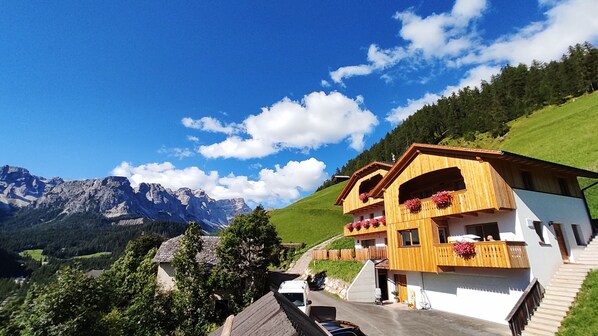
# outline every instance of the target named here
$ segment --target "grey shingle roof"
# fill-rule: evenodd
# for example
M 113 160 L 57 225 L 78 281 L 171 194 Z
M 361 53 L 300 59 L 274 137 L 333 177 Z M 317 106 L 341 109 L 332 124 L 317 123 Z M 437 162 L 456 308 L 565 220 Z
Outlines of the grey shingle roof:
M 200 253 L 197 254 L 196 259 L 210 265 L 215 265 L 218 263 L 219 259 L 216 253 L 216 249 L 220 241 L 220 237 L 214 236 L 201 236 L 203 243 L 203 247 Z M 179 250 L 183 234 L 163 242 L 157 252 L 153 259 L 154 262 L 163 263 L 168 263 L 172 261 L 176 253 Z
M 231 336 L 244 336 L 249 335 L 272 336 L 309 336 L 328 335 L 318 325 L 283 296 L 276 292 L 270 292 L 246 308 L 234 317 L 232 327 Z M 220 336 L 222 332 L 223 327 L 221 327 L 209 335 L 211 336 Z

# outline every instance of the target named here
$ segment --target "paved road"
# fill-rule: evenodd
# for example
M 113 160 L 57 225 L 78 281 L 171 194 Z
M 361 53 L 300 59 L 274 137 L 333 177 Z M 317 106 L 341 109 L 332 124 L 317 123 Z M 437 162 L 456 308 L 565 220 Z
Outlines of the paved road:
M 471 336 L 510 335 L 508 326 L 476 319 L 468 318 L 453 314 L 432 310 L 425 311 L 421 310 L 410 310 L 399 304 L 394 304 L 379 306 L 374 304 L 349 302 L 342 300 L 323 291 L 312 291 L 311 294 L 313 306 L 321 306 L 336 307 L 336 319 L 351 321 L 359 326 L 367 336 L 408 335 L 428 336 L 449 335 Z

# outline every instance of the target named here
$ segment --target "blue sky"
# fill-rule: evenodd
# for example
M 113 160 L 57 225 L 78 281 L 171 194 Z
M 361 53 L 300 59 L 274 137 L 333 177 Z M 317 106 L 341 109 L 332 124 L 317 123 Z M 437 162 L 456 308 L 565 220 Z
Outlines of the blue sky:
M 502 65 L 559 59 L 569 45 L 586 41 L 598 44 L 598 4 L 595 0 L 533 1 L 438 0 L 434 1 L 378 1 L 166 2 L 67 1 L 53 2 L 0 2 L 0 163 L 25 167 L 37 175 L 70 179 L 96 178 L 114 174 L 128 176 L 132 183 L 157 182 L 174 189 L 185 186 L 204 189 L 214 198 L 243 197 L 252 205 L 283 206 L 313 191 L 340 166 L 377 141 L 418 108 L 467 85 L 474 86 L 498 72 Z

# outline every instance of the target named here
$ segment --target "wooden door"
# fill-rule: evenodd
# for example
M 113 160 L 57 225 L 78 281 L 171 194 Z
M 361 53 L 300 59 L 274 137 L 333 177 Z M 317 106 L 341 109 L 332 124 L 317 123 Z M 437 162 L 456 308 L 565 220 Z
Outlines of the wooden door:
M 561 254 L 563 261 L 569 262 L 569 256 L 562 231 L 561 225 L 559 224 L 553 224 L 553 227 L 555 232 L 555 236 L 557 240 Z
M 406 275 L 402 274 L 398 274 L 398 280 L 397 284 L 399 295 L 399 302 L 404 302 L 409 299 L 408 298 L 407 282 Z

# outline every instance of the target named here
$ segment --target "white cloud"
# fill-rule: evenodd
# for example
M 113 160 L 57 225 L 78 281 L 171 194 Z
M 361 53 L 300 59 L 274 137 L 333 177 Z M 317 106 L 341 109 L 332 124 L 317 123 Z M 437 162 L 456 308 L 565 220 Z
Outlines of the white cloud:
M 180 159 L 185 159 L 183 158 L 191 157 L 196 155 L 196 152 L 188 148 L 179 148 L 177 147 L 173 148 L 169 148 L 163 147 L 158 150 L 158 153 L 165 154 L 176 157 Z
M 433 104 L 443 96 L 449 96 L 454 92 L 466 87 L 474 88 L 475 87 L 480 87 L 481 81 L 486 80 L 499 73 L 501 67 L 481 65 L 468 71 L 466 74 L 456 86 L 447 86 L 440 94 L 427 92 L 422 98 L 410 100 L 409 98 L 406 105 L 397 107 L 391 110 L 386 119 L 388 121 L 393 125 L 397 125 L 406 119 L 411 115 L 424 106 Z
M 133 186 L 137 186 L 141 183 L 159 183 L 168 188 L 175 190 L 179 188 L 186 187 L 193 189 L 203 189 L 213 198 L 218 199 L 242 197 L 248 202 L 255 204 L 262 203 L 269 206 L 281 206 L 299 198 L 302 192 L 312 191 L 323 181 L 328 177 L 324 170 L 326 166 L 323 162 L 312 158 L 300 162 L 291 160 L 284 166 L 277 165 L 272 169 L 261 169 L 258 179 L 252 180 L 245 176 L 236 176 L 232 173 L 221 177 L 218 172 L 214 171 L 207 173 L 196 167 L 190 167 L 178 170 L 171 162 L 145 164 L 138 166 L 134 166 L 127 162 L 123 162 L 112 170 L 113 175 L 127 177 Z
M 238 125 L 234 124 L 223 125 L 220 121 L 214 118 L 208 117 L 203 117 L 199 119 L 193 119 L 189 117 L 184 117 L 181 121 L 184 126 L 188 128 L 198 129 L 199 130 L 217 133 L 233 134 L 238 132 Z
M 598 17 L 596 13 L 597 5 L 595 0 L 574 0 L 570 1 L 559 2 L 545 12 L 546 20 L 541 22 L 534 22 L 522 28 L 515 34 L 503 37 L 486 46 L 482 46 L 476 51 L 458 60 L 464 64 L 505 63 L 517 64 L 521 63 L 530 64 L 533 60 L 544 61 L 549 61 L 558 59 L 567 51 L 567 47 L 579 43 L 586 41 L 592 42 L 598 40 Z M 542 5 L 551 5 L 547 2 Z
M 506 63 L 513 64 L 530 64 L 534 60 L 546 62 L 559 59 L 566 52 L 568 47 L 577 43 L 588 41 L 592 42 L 598 39 L 598 18 L 595 14 L 596 4 L 595 0 L 573 0 L 564 2 L 540 1 L 541 6 L 554 5 L 545 12 L 546 18 L 543 22 L 534 22 L 518 30 L 515 34 L 503 36 L 488 45 L 480 45 L 472 52 L 447 61 L 447 66 L 456 67 L 466 65 L 474 67 L 465 73 L 459 84 L 455 86 L 447 86 L 441 93 L 426 93 L 424 98 L 409 100 L 407 104 L 393 109 L 386 119 L 394 124 L 399 123 L 423 106 L 435 102 L 430 100 L 434 97 L 447 96 L 461 88 L 479 86 L 481 80 L 489 80 L 491 76 L 500 73 L 500 66 Z M 465 17 L 473 15 L 473 7 L 466 6 L 458 2 L 453 9 L 453 14 L 457 10 Z M 434 46 L 433 42 L 428 42 L 427 46 Z M 428 37 L 422 37 L 428 39 L 435 39 Z
M 363 149 L 365 135 L 370 133 L 378 123 L 376 116 L 367 109 L 362 109 L 363 97 L 359 96 L 353 100 L 337 92 L 327 94 L 323 92 L 313 92 L 304 96 L 300 102 L 285 98 L 269 107 L 262 108 L 261 113 L 249 116 L 237 129 L 242 130 L 248 137 L 231 136 L 219 143 L 199 147 L 199 152 L 207 158 L 238 158 L 243 159 L 264 157 L 284 149 L 296 149 L 307 151 L 332 143 L 337 143 L 343 140 L 347 140 L 350 147 L 358 151 Z
M 397 107 L 391 110 L 389 114 L 386 119 L 388 121 L 392 124 L 395 125 L 400 123 L 406 119 L 416 111 L 426 105 L 432 104 L 437 101 L 440 97 L 439 95 L 431 93 L 427 93 L 421 98 L 412 100 L 408 99 L 407 105 Z
M 367 53 L 368 64 L 344 66 L 330 72 L 331 79 L 338 84 L 343 84 L 343 79 L 366 75 L 395 66 L 402 60 L 407 59 L 415 60 L 422 56 L 426 59 L 452 57 L 459 55 L 466 50 L 471 48 L 476 38 L 472 23 L 476 19 L 481 16 L 487 6 L 486 0 L 457 0 L 450 13 L 433 14 L 427 17 L 420 17 L 411 10 L 397 12 L 393 17 L 401 23 L 401 28 L 399 32 L 400 37 L 408 43 L 405 47 L 398 46 L 386 49 L 381 49 L 375 44 L 371 44 Z M 388 76 L 382 75 L 381 78 L 388 82 Z
M 329 82 L 328 81 L 323 79 L 322 81 L 321 79 L 321 86 L 325 88 L 327 88 L 331 86 Z

